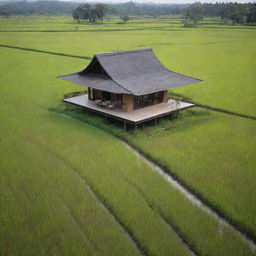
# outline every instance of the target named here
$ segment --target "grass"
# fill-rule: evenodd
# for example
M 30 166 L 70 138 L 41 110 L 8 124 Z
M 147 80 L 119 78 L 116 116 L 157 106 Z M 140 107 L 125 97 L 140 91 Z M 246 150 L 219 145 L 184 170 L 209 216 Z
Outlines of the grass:
M 91 185 L 97 192 L 114 210 L 143 248 L 151 253 L 157 251 L 163 255 L 167 255 L 170 251 L 175 254 L 186 255 L 187 250 L 175 234 L 161 221 L 160 217 L 144 204 L 142 200 L 136 193 L 132 193 L 122 180 L 118 176 L 119 171 L 129 168 L 135 171 L 151 169 L 144 165 L 118 141 L 106 134 L 49 112 L 47 108 L 54 98 L 58 103 L 58 94 L 62 93 L 62 87 L 59 81 L 54 87 L 50 82 L 53 78 L 56 82 L 55 72 L 59 73 L 67 61 L 60 57 L 31 53 L 26 53 L 15 50 L 5 50 L 2 54 L 2 58 L 5 62 L 5 67 L 15 66 L 21 75 L 14 78 L 11 70 L 3 72 L 5 84 L 1 86 L 1 119 L 4 123 L 1 127 L 1 154 L 2 158 L 1 167 L 1 205 L 6 206 L 1 211 L 1 220 L 4 224 L 0 234 L 2 243 L 1 247 L 1 254 L 7 252 L 13 255 L 18 255 L 21 250 L 25 254 L 50 255 L 46 252 L 70 255 L 77 249 L 78 254 L 90 255 L 100 253 L 104 255 L 120 255 L 124 251 L 128 254 L 137 254 L 134 246 L 129 242 L 117 223 L 113 223 L 111 216 L 98 205 L 99 214 L 93 209 L 97 203 L 92 199 L 87 201 L 87 193 L 85 183 Z M 47 69 L 42 65 L 36 65 L 39 56 L 42 63 L 47 63 Z M 21 77 L 28 80 L 21 87 L 20 83 Z M 139 220 L 139 216 L 143 216 L 143 224 Z M 88 239 L 83 238 L 83 231 Z M 75 242 L 78 236 L 81 241 Z M 23 204 L 24 210 L 20 209 Z
M 254 173 L 255 167 L 255 149 L 254 145 L 255 137 L 255 130 L 256 126 L 255 121 L 212 112 L 206 115 L 201 114 L 207 111 L 195 110 L 189 113 L 183 120 L 173 121 L 169 130 L 160 129 L 157 131 L 150 128 L 146 131 L 142 132 L 132 140 L 140 149 L 158 161 L 193 190 L 197 191 L 201 196 L 226 215 L 231 217 L 240 227 L 246 229 L 254 236 L 256 229 L 255 217 L 256 210 L 254 202 L 256 198 Z
M 211 205 L 215 209 L 234 223 L 242 230 L 248 233 L 251 237 L 255 237 L 255 211 L 254 202 L 256 194 L 254 189 L 255 185 L 254 173 L 255 167 L 255 154 L 254 150 L 255 132 L 255 121 L 236 117 L 197 108 L 182 113 L 177 120 L 162 120 L 157 128 L 153 126 L 149 126 L 142 130 L 138 130 L 135 134 L 128 134 L 108 123 L 104 123 L 104 119 L 93 115 L 89 116 L 84 112 L 64 111 L 66 114 L 99 127 L 132 144 L 166 169 L 179 180 Z
M 254 66 L 255 60 L 255 27 L 241 26 L 228 26 L 220 25 L 216 19 L 213 27 L 212 22 L 205 21 L 198 29 L 183 28 L 181 23 L 171 20 L 134 20 L 125 25 L 118 25 L 113 21 L 108 21 L 102 25 L 74 24 L 71 18 L 63 18 L 61 19 L 50 19 L 46 21 L 39 19 L 26 19 L 20 20 L 18 24 L 26 27 L 26 31 L 34 26 L 39 29 L 42 25 L 46 31 L 61 31 L 52 33 L 36 32 L 20 32 L 17 37 L 17 32 L 6 32 L 1 39 L 2 44 L 48 51 L 59 52 L 74 55 L 91 57 L 95 53 L 128 49 L 152 47 L 156 54 L 167 67 L 175 71 L 200 78 L 205 81 L 201 83 L 174 90 L 176 92 L 192 98 L 199 103 L 221 108 L 239 113 L 256 116 L 254 104 L 255 86 Z M 2 24 L 2 30 L 17 29 L 15 20 L 11 19 Z M 87 32 L 74 32 L 64 33 L 60 27 L 65 25 L 68 30 L 73 30 L 73 26 L 79 26 Z M 89 62 L 87 61 L 79 68 L 81 69 Z
M 104 132 L 48 110 L 64 111 L 60 101 L 64 93 L 81 90 L 81 87 L 56 79 L 56 76 L 82 69 L 89 61 L 15 49 L 1 48 L 1 82 L 0 107 L 1 126 L 0 201 L 1 209 L 0 254 L 7 255 L 136 255 L 140 253 L 124 232 L 128 232 L 143 250 L 149 255 L 188 255 L 189 251 L 170 227 L 174 227 L 182 239 L 199 255 L 254 255 L 248 245 L 231 229 L 218 223 L 215 219 L 190 202 L 182 194 L 167 183 L 145 163 L 139 159 L 117 139 L 108 134 L 113 133 L 128 140 L 162 164 L 231 219 L 255 235 L 255 190 L 254 159 L 255 121 L 199 109 L 187 111 L 177 120 L 163 120 L 156 128 L 150 127 L 133 135 L 107 124 L 100 118 L 70 111 L 69 115 L 100 127 L 108 132 Z M 174 91 L 186 95 L 204 103 L 252 115 L 254 111 L 252 103 L 254 90 L 252 83 L 254 59 L 247 65 L 246 58 L 253 55 L 254 30 L 241 27 L 226 26 L 222 29 L 214 23 L 215 28 L 208 28 L 208 23 L 197 29 L 186 30 L 168 20 L 152 21 L 148 24 L 143 21 L 133 21 L 124 28 L 144 28 L 139 31 L 46 33 L 36 32 L 1 32 L 1 44 L 81 56 L 90 56 L 96 52 L 152 46 L 165 65 L 177 71 L 204 79 L 203 83 Z M 32 22 L 26 19 L 4 21 L 2 30 L 16 29 L 17 24 L 21 27 L 52 30 L 59 26 L 74 26 L 70 20 L 64 17 L 58 19 L 35 18 Z M 88 29 L 118 27 L 110 20 L 106 25 L 81 25 Z M 247 83 L 240 89 L 241 80 L 235 79 L 238 71 Z M 233 87 L 241 93 L 230 93 L 230 86 L 225 87 L 231 78 Z M 232 61 L 234 70 L 224 69 Z M 222 79 L 212 87 L 216 76 Z M 87 185 L 91 186 L 97 197 L 93 196 Z M 151 30 L 146 27 L 157 26 L 163 28 Z M 110 210 L 101 208 L 99 200 Z M 242 54 L 240 64 L 234 61 Z M 236 45 L 230 42 L 230 37 L 237 41 Z M 216 97 L 214 90 L 223 94 Z M 233 56 L 232 60 L 226 57 L 229 53 Z M 230 97 L 229 103 L 222 99 Z M 239 54 L 243 41 L 244 47 Z M 185 57 L 189 54 L 189 63 Z M 229 49 L 232 44 L 235 50 Z

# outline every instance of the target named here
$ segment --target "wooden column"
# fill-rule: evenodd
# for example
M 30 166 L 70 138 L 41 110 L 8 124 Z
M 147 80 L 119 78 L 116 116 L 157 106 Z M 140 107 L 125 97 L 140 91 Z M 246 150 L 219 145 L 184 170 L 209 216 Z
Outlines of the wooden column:
M 122 94 L 122 110 L 126 112 L 130 112 L 133 111 L 134 107 L 133 99 L 133 95 L 129 94 Z
M 93 88 L 88 87 L 88 98 L 89 100 L 93 100 L 92 89 Z
M 165 103 L 169 102 L 168 101 L 168 90 L 166 90 L 165 92 L 164 90 L 163 101 Z

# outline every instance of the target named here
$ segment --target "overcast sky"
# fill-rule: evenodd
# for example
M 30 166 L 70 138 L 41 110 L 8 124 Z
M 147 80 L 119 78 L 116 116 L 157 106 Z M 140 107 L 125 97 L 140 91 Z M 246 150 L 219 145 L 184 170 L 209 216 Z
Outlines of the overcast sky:
M 187 3 L 192 3 L 196 1 L 190 0 L 134 0 L 133 2 L 143 3 L 147 3 L 151 2 L 156 3 L 180 3 L 178 4 Z M 127 2 L 131 0 L 89 0 L 87 1 L 85 0 L 85 2 L 103 2 L 107 3 L 111 2 L 114 3 L 123 2 Z M 218 0 L 219 3 L 220 2 L 237 2 L 244 3 L 251 2 L 255 2 L 255 0 L 248 1 L 246 0 Z M 213 3 L 217 2 L 217 0 L 202 0 L 199 2 L 206 3 Z M 75 0 L 70 0 L 73 1 L 77 1 Z

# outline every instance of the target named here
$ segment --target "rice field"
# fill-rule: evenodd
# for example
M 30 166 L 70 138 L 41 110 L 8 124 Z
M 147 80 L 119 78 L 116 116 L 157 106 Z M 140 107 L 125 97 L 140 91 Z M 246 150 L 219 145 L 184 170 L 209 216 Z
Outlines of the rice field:
M 255 149 L 255 121 L 198 108 L 184 112 L 178 119 L 162 120 L 157 127 L 149 126 L 132 134 L 123 132 L 116 126 L 104 123 L 101 118 L 72 111 L 66 112 L 61 100 L 64 93 L 84 89 L 55 77 L 83 69 L 89 60 L 0 47 L 1 76 L 0 93 L 1 118 L 0 133 L 0 203 L 1 207 L 0 222 L 0 255 L 192 255 L 255 255 L 255 251 L 234 230 L 218 221 L 189 200 L 123 144 L 114 134 L 130 142 L 163 166 L 220 212 L 252 237 L 256 238 Z M 118 25 L 116 20 L 107 21 L 103 25 L 75 24 L 70 17 L 35 17 L 1 20 L 0 44 L 10 46 L 89 57 L 94 53 L 125 49 L 152 47 L 159 58 L 169 69 L 204 79 L 201 84 L 188 86 L 174 91 L 203 104 L 255 116 L 255 31 L 253 27 L 219 25 L 217 20 L 210 20 L 196 29 L 184 29 L 178 18 L 167 20 L 134 20 L 125 25 Z M 79 31 L 73 31 L 77 25 Z

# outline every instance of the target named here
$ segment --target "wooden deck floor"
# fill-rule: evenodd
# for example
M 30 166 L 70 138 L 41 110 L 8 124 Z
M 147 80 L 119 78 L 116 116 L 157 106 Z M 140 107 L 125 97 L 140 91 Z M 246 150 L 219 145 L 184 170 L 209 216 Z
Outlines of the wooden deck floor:
M 163 116 L 167 115 L 173 112 L 177 112 L 177 111 L 191 107 L 195 105 L 185 102 L 178 102 L 174 100 L 169 99 L 168 103 L 163 103 L 147 107 L 129 112 L 125 112 L 120 109 L 109 109 L 97 106 L 95 102 L 88 100 L 88 95 L 84 94 L 86 95 L 82 95 L 70 98 L 63 99 L 64 102 L 79 106 L 102 114 L 106 116 L 110 116 L 114 118 L 122 120 L 130 123 L 137 124 Z

